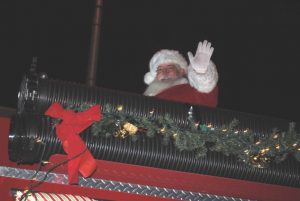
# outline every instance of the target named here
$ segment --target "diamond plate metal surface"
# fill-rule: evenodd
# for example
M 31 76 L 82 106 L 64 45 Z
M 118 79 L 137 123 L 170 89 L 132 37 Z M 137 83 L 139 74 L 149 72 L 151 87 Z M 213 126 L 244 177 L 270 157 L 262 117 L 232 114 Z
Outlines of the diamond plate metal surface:
M 79 177 L 79 186 L 84 187 L 113 191 L 120 192 L 124 192 L 134 194 L 165 198 L 181 200 L 194 201 L 253 201 L 253 200 L 231 197 L 195 192 L 176 189 L 165 188 L 153 186 L 128 183 L 117 181 L 113 181 L 100 179 L 88 178 Z M 47 172 L 42 171 L 38 172 L 36 176 L 35 175 L 36 171 L 35 170 L 15 168 L 10 167 L 0 166 L 0 176 L 5 177 L 23 179 L 27 180 L 31 180 L 34 175 L 36 180 L 43 180 Z M 49 173 L 46 178 L 45 182 L 60 184 L 68 185 L 68 176 L 64 174 L 53 173 Z

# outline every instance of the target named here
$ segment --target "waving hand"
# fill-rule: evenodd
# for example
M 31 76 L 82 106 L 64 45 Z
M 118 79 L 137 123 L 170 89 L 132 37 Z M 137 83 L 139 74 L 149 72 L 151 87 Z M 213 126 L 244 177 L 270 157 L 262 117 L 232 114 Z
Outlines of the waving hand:
M 215 48 L 211 47 L 211 43 L 206 40 L 202 41 L 204 42 L 199 42 L 197 50 L 194 56 L 193 55 L 191 52 L 188 52 L 188 56 L 190 63 L 191 67 L 198 73 L 202 74 L 207 72 L 207 70 L 209 63 L 211 57 L 214 50 L 214 49 Z

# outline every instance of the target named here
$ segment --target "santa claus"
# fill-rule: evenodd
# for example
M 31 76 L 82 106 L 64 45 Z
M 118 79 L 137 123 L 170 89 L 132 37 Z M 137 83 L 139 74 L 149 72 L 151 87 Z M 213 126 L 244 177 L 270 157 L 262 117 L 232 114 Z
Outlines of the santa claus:
M 144 81 L 148 86 L 144 93 L 147 96 L 154 96 L 163 99 L 196 105 L 200 105 L 212 107 L 216 107 L 218 103 L 218 88 L 217 84 L 218 80 L 218 73 L 215 64 L 210 60 L 214 49 L 211 45 L 211 43 L 205 40 L 205 41 L 199 43 L 195 56 L 190 52 L 188 51 L 189 65 L 185 59 L 178 51 L 163 49 L 154 54 L 150 61 L 149 65 L 150 71 L 145 74 Z

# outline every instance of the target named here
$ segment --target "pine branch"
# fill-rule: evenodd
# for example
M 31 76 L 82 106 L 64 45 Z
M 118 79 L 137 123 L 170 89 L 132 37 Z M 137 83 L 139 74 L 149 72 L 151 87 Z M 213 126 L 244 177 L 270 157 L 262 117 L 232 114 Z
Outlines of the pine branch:
M 188 117 L 189 124 L 187 128 L 183 129 L 177 126 L 169 114 L 162 116 L 158 116 L 154 119 L 154 111 L 149 111 L 148 117 L 140 117 L 131 113 L 125 113 L 122 105 L 115 107 L 109 104 L 102 106 L 102 117 L 101 121 L 93 124 L 91 128 L 91 132 L 94 136 L 107 137 L 115 137 L 124 138 L 130 136 L 132 141 L 137 141 L 139 135 L 143 134 L 150 138 L 152 138 L 158 135 L 162 135 L 162 142 L 165 146 L 172 142 L 175 147 L 181 151 L 194 151 L 197 158 L 206 156 L 208 151 L 220 152 L 227 156 L 233 155 L 239 160 L 251 166 L 261 168 L 268 167 L 270 163 L 280 163 L 290 154 L 294 156 L 296 160 L 300 161 L 300 134 L 295 131 L 295 123 L 290 123 L 287 131 L 280 131 L 276 129 L 266 137 L 259 137 L 255 138 L 255 134 L 250 130 L 241 131 L 238 129 L 239 121 L 235 118 L 227 125 L 223 125 L 219 127 L 215 127 L 210 124 L 202 124 L 193 120 L 192 116 L 190 111 Z M 80 112 L 92 106 L 90 105 L 82 105 L 79 107 L 72 105 L 68 105 L 67 108 Z M 53 119 L 52 126 L 54 126 L 59 122 Z

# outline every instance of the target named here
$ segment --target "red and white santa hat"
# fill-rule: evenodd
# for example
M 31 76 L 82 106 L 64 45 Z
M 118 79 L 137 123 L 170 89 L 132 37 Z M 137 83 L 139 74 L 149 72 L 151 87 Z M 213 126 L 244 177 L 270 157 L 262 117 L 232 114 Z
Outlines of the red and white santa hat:
M 159 65 L 171 63 L 179 65 L 182 68 L 186 70 L 188 66 L 188 64 L 186 60 L 178 51 L 174 50 L 162 49 L 154 54 L 149 63 L 149 67 L 150 71 L 145 74 L 144 78 L 144 82 L 148 85 L 152 82 L 153 82 L 156 76 L 156 71 Z

